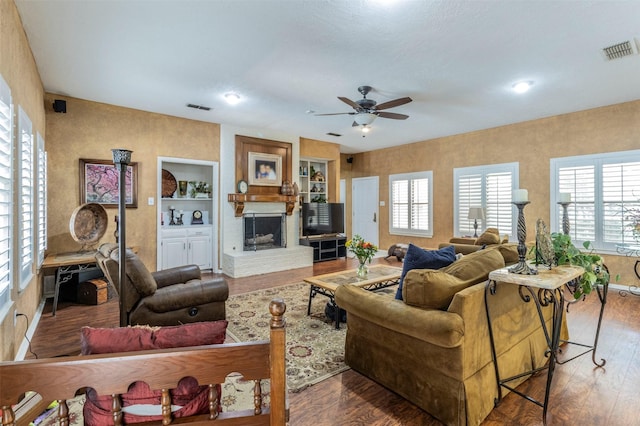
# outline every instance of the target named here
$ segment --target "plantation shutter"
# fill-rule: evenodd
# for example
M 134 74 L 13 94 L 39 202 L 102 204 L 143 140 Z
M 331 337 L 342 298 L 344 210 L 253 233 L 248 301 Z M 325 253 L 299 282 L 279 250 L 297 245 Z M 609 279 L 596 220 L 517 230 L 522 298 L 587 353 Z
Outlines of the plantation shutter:
M 12 119 L 13 115 L 12 111 L 11 92 L 4 79 L 0 76 L 0 308 L 10 301 L 11 271 L 12 267 L 11 262 L 11 253 L 12 193 Z
M 567 208 L 570 226 L 570 235 L 573 241 L 594 241 L 596 228 L 595 199 L 595 166 L 591 165 L 562 167 L 558 171 L 558 192 L 563 193 L 570 193 L 573 202 Z M 558 206 L 558 217 L 562 217 L 562 207 Z
M 396 180 L 392 182 L 391 188 L 392 192 L 391 196 L 392 202 L 392 227 L 396 229 L 409 229 L 409 180 Z
M 19 107 L 18 115 L 19 157 L 20 166 L 19 171 L 19 200 L 20 204 L 19 235 L 19 259 L 21 288 L 24 288 L 29 281 L 32 275 L 33 255 L 33 144 L 32 125 L 31 121 L 23 109 Z
M 432 173 L 428 171 L 416 173 L 389 175 L 390 200 L 389 213 L 390 214 L 389 229 L 390 233 L 395 234 L 426 236 L 432 235 Z
M 37 135 L 38 157 L 37 155 L 38 171 L 37 175 L 38 181 L 37 185 L 38 231 L 37 245 L 38 253 L 38 267 L 44 262 L 44 254 L 47 247 L 47 184 L 46 180 L 47 174 L 47 153 L 46 155 L 44 140 L 38 131 Z
M 421 179 L 415 179 L 411 181 L 411 229 L 415 230 L 428 231 L 429 229 L 429 200 L 430 196 L 429 191 L 429 180 L 425 178 Z
M 457 235 L 470 235 L 474 234 L 474 220 L 468 219 L 468 212 L 471 207 L 482 207 L 482 188 L 483 176 L 480 174 L 471 174 L 460 177 L 458 181 L 458 219 L 459 229 Z M 479 228 L 484 229 L 485 225 L 479 222 Z
M 628 211 L 637 211 L 640 207 L 640 162 L 628 162 L 630 163 L 603 164 L 602 171 L 603 225 L 603 242 L 613 244 L 628 244 L 634 242 L 633 228 L 629 216 Z
M 489 173 L 486 177 L 486 189 L 485 204 L 486 228 L 497 228 L 502 234 L 509 234 L 513 226 L 512 187 L 513 189 L 512 172 L 502 172 L 500 173 Z

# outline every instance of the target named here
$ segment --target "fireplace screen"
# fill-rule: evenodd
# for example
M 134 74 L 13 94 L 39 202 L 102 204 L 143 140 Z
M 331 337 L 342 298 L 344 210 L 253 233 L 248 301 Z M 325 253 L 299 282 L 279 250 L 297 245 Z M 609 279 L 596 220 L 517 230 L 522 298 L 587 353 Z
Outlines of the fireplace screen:
M 243 215 L 244 225 L 244 251 L 252 251 L 282 248 L 286 247 L 286 213 L 264 214 L 253 213 Z

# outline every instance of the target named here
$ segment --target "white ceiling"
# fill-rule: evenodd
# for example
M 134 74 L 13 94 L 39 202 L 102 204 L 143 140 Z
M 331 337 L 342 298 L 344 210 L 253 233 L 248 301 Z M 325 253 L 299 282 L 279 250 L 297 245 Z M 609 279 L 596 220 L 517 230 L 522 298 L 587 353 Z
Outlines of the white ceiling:
M 127 0 L 15 0 L 47 92 L 191 119 L 271 131 L 339 143 L 343 153 L 360 152 L 639 99 L 640 55 L 605 61 L 602 48 L 627 40 L 640 40 L 640 1 L 566 1 L 498 0 L 494 1 L 270 0 Z M 306 112 L 327 113 L 353 111 L 336 96 L 359 100 L 358 86 L 367 84 L 375 88 L 368 97 L 380 103 L 409 95 L 413 102 L 387 111 L 410 115 L 406 121 L 378 118 L 365 138 L 352 124 L 352 115 L 315 116 Z M 512 83 L 523 79 L 536 82 L 525 96 L 511 92 Z M 237 106 L 226 105 L 221 95 L 232 90 L 243 98 Z M 208 112 L 185 107 L 188 102 L 213 108 Z M 342 137 L 327 136 L 328 131 L 338 133 Z

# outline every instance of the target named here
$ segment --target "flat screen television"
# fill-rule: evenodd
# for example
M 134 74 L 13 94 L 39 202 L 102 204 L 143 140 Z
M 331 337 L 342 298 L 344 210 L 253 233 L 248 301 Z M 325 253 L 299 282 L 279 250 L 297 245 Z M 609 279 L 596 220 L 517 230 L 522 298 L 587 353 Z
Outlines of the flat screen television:
M 302 225 L 303 236 L 308 236 L 328 234 L 336 234 L 344 232 L 344 205 L 341 203 L 302 203 L 302 213 L 303 227 Z

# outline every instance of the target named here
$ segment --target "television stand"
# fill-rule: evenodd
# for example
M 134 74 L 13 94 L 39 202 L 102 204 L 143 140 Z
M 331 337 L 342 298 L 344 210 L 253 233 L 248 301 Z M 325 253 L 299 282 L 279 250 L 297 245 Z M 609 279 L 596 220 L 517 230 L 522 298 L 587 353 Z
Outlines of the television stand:
M 323 235 L 306 236 L 299 239 L 299 244 L 301 245 L 313 247 L 313 263 L 337 259 L 342 257 L 346 257 L 346 249 L 345 244 L 348 239 L 344 236 L 337 236 L 337 234 L 327 234 Z

